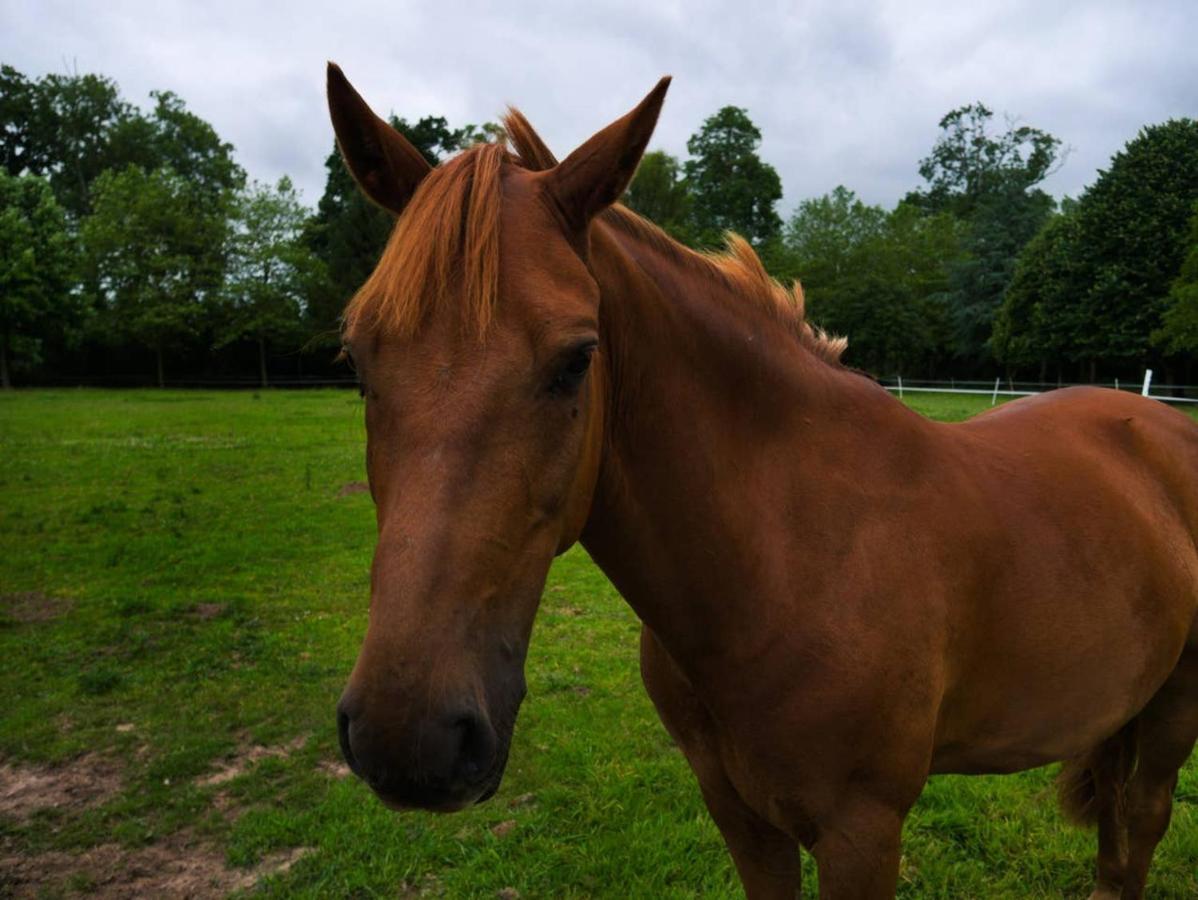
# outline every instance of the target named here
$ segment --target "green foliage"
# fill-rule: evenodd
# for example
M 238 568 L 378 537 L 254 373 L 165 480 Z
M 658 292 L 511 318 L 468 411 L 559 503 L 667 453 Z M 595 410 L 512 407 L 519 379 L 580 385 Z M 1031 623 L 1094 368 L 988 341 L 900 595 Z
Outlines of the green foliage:
M 743 109 L 729 105 L 705 120 L 701 129 L 688 140 L 687 149 L 692 156 L 683 163 L 663 150 L 646 152 L 622 202 L 661 227 L 673 237 L 693 247 L 708 249 L 723 246 L 725 232 L 733 231 L 749 239 L 770 269 L 784 275 L 790 264 L 781 239 L 781 222 L 775 208 L 782 194 L 778 173 L 756 154 L 762 135 Z
M 1058 158 L 1060 141 L 1041 129 L 1011 125 L 1001 134 L 992 136 L 990 126 L 994 113 L 981 102 L 960 107 L 946 114 L 939 122 L 941 133 L 930 155 L 920 162 L 919 173 L 928 183 L 928 190 L 913 197 L 936 211 L 950 211 L 966 220 L 973 218 L 979 208 L 992 202 L 994 198 L 1030 191 L 1053 171 Z
M 994 349 L 1011 366 L 1057 357 L 1079 363 L 1152 364 L 1154 344 L 1169 353 L 1188 352 L 1189 279 L 1181 272 L 1193 235 L 1189 221 L 1198 196 L 1198 121 L 1185 118 L 1146 128 L 1112 159 L 1110 166 L 1065 215 L 1052 220 L 1023 253 L 995 327 Z
M 1086 340 L 1086 323 L 1079 316 L 1077 298 L 1084 295 L 1086 287 L 1078 253 L 1081 248 L 1079 220 L 1074 208 L 1052 216 L 1019 255 L 1012 278 L 993 323 L 991 346 L 996 358 L 1010 369 L 1039 366 L 1040 380 L 1046 379 L 1048 364 L 1070 356 L 1069 349 L 1079 346 Z
M 118 132 L 114 137 L 113 168 L 129 163 L 136 163 L 146 169 L 168 168 L 214 198 L 243 186 L 246 175 L 232 158 L 233 146 L 221 139 L 209 123 L 187 110 L 182 99 L 171 92 L 152 91 L 155 107 L 148 118 L 133 114 L 121 124 L 137 137 L 136 143 L 129 141 L 129 132 Z
M 702 246 L 716 246 L 722 243 L 724 233 L 733 230 L 758 247 L 779 235 L 782 223 L 774 207 L 782 195 L 781 182 L 776 170 L 756 155 L 762 134 L 743 108 L 727 106 L 705 120 L 700 130 L 687 141 L 690 157 L 683 166 L 691 202 L 691 220 L 695 242 Z
M 1164 346 L 1167 352 L 1193 354 L 1198 353 L 1198 203 L 1196 201 L 1190 223 L 1188 249 L 1178 277 L 1172 284 L 1169 295 L 1169 304 L 1162 317 L 1162 327 L 1153 334 L 1153 342 Z
M 1087 365 L 1189 364 L 1198 332 L 1194 276 L 1178 276 L 1189 248 L 1186 222 L 1198 197 L 1198 123 L 1187 118 L 1144 129 L 1074 206 L 1054 215 L 1052 199 L 1038 187 L 1059 160 L 1060 143 L 1050 133 L 1026 126 L 995 127 L 992 110 L 978 102 L 948 112 L 930 154 L 918 166 L 926 184 L 893 210 L 867 206 L 843 188 L 803 204 L 785 230 L 775 209 L 782 192 L 777 172 L 758 156 L 762 134 L 743 108 L 727 105 L 708 118 L 688 142 L 685 162 L 659 150 L 646 154 L 624 201 L 691 247 L 718 248 L 729 229 L 748 237 L 768 270 L 781 280 L 802 279 L 816 320 L 851 337 L 850 361 L 879 372 L 976 373 L 998 360 L 1010 370 L 1070 362 Z M 31 277 L 18 275 L 29 229 L 6 211 L 5 278 L 26 285 L 0 296 L 13 322 L 21 306 L 24 324 L 7 326 L 0 362 L 48 360 L 42 371 L 71 370 L 74 356 L 112 363 L 132 341 L 162 351 L 221 347 L 243 340 L 257 342 L 263 381 L 267 345 L 291 342 L 331 359 L 345 302 L 373 270 L 393 227 L 392 216 L 364 199 L 335 150 L 328 158 L 325 191 L 297 242 L 294 225 L 303 210 L 291 189 L 242 191 L 246 180 L 227 142 L 171 92 L 151 92 L 152 108 L 143 110 L 123 99 L 114 80 L 97 74 L 47 75 L 32 80 L 8 65 L 0 66 L 0 161 L 9 176 L 37 175 L 47 180 L 62 212 L 55 238 L 41 238 L 35 253 L 50 260 L 81 237 L 88 252 L 68 276 L 57 263 L 47 266 L 41 297 L 54 293 L 54 315 L 31 318 Z M 473 142 L 503 138 L 497 125 L 451 127 L 443 116 L 391 120 L 432 164 Z M 89 341 L 77 355 L 66 335 L 78 321 L 81 298 L 94 304 Z M 153 203 L 135 196 L 144 186 Z
M 97 289 L 97 300 L 109 337 L 127 339 L 155 351 L 159 386 L 163 384 L 163 352 L 186 338 L 198 336 L 205 310 L 204 302 L 218 296 L 224 271 L 223 251 L 228 227 L 228 202 L 224 197 L 215 202 L 203 184 L 185 179 L 170 169 L 145 170 L 133 165 L 118 172 L 106 171 L 96 179 L 93 213 L 84 221 L 81 232 L 87 264 Z
M 298 344 L 305 338 L 301 327 L 306 299 L 314 286 L 324 278 L 323 264 L 302 241 L 307 213 L 289 179 L 284 176 L 274 188 L 254 182 L 236 197 L 232 232 L 228 240 L 227 269 L 221 301 L 222 320 L 218 326 L 217 347 L 244 338 L 255 340 L 259 353 L 259 373 L 263 386 L 267 384 L 266 349 L 269 343 L 287 341 Z
M 95 178 L 113 164 L 110 143 L 111 133 L 133 112 L 120 98 L 116 84 L 106 77 L 90 74 L 71 76 L 49 74 L 35 82 L 28 82 L 28 104 L 22 111 L 30 116 L 23 129 L 12 132 L 5 121 L 6 158 L 22 158 L 29 172 L 47 176 L 59 201 L 73 217 L 82 216 L 89 208 L 89 188 Z
M 802 203 L 787 228 L 786 242 L 802 281 L 812 319 L 829 331 L 849 337 L 848 362 L 880 374 L 931 370 L 944 354 L 948 325 L 945 304 L 949 267 L 960 254 L 961 228 L 951 214 L 928 215 L 912 204 L 901 204 L 892 212 L 862 203 L 852 191 L 840 186 L 829 195 Z
M 45 180 L 34 176 L 14 176 L 0 169 L 0 387 L 10 388 L 10 356 L 18 340 L 27 348 L 33 347 L 46 334 L 69 329 L 82 318 L 83 309 L 73 283 L 77 264 L 77 249 L 66 227 L 65 215 Z
M 692 197 L 684 177 L 682 167 L 677 159 L 664 151 L 651 151 L 644 154 L 633 180 L 623 200 L 627 206 L 656 224 L 677 239 L 686 243 L 690 243 Z
M 1012 277 L 1019 252 L 1037 232 L 1055 206 L 1051 197 L 1035 186 L 1051 173 L 1058 157 L 1060 142 L 1042 129 L 1010 125 L 1001 134 L 991 134 L 992 111 L 979 102 L 950 111 L 939 123 L 941 134 L 928 157 L 921 161 L 919 172 L 928 183 L 926 191 L 912 193 L 907 200 L 930 211 L 951 213 L 967 224 L 963 245 L 966 252 L 952 264 L 947 301 L 952 324 L 952 350 L 959 359 L 975 363 L 985 359 L 993 322 Z
M 1091 357 L 1112 360 L 1147 360 L 1151 352 L 1151 334 L 1161 327 L 1169 302 L 1170 288 L 1179 273 L 1188 248 L 1190 213 L 1198 199 L 1198 119 L 1179 119 L 1146 128 L 1111 160 L 1111 165 L 1079 201 L 1083 246 L 1078 250 L 1087 264 L 1089 286 L 1084 298 L 1084 318 L 1093 337 L 1083 351 Z
M 48 177 L 60 202 L 76 220 L 90 212 L 92 184 L 102 172 L 137 165 L 148 170 L 166 166 L 204 186 L 213 197 L 242 184 L 245 175 L 232 158 L 232 145 L 222 142 L 208 123 L 186 110 L 183 101 L 171 92 L 153 92 L 154 110 L 148 115 L 121 98 L 117 84 L 107 77 L 93 74 L 73 75 L 50 74 L 32 82 L 12 67 L 4 66 L 0 73 L 0 155 L 10 174 L 33 173 Z
M 38 174 L 44 170 L 43 149 L 36 131 L 36 85 L 28 80 L 23 74 L 10 65 L 0 65 L 0 161 L 9 175 L 17 176 L 27 172 Z
M 843 186 L 837 186 L 830 194 L 814 199 L 802 201 L 787 227 L 786 241 L 798 260 L 804 284 L 807 288 L 832 285 L 859 269 L 866 245 L 880 236 L 885 227 L 886 213 L 882 208 L 863 203 L 854 192 Z

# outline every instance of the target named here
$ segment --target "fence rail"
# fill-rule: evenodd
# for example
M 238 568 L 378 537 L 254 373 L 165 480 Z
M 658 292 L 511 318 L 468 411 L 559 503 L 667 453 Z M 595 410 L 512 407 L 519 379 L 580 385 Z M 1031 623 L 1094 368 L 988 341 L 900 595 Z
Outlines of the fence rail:
M 882 386 L 902 397 L 905 392 L 973 394 L 991 396 L 993 406 L 999 396 L 1012 397 L 1032 396 L 1066 387 L 1081 386 L 1094 386 L 1139 393 L 1143 396 L 1169 403 L 1198 403 L 1198 396 L 1186 396 L 1182 393 L 1151 393 L 1152 372 L 1149 368 L 1141 385 L 1122 383 L 1117 379 L 1110 383 L 1071 383 L 1019 382 L 998 378 L 992 383 L 988 381 L 951 379 L 947 381 L 926 379 L 904 380 L 901 375 L 891 379 L 878 379 Z M 1168 385 L 1168 390 L 1175 392 L 1198 392 L 1198 385 L 1174 385 Z

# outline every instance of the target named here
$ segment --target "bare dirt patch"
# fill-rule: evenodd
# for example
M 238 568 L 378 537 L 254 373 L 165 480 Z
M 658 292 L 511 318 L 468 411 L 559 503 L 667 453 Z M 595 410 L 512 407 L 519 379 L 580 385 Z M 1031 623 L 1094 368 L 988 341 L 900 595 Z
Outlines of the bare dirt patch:
M 370 488 L 367 483 L 359 481 L 348 482 L 341 486 L 337 493 L 336 497 L 341 498 L 357 494 L 368 493 Z
M 338 780 L 344 779 L 350 775 L 351 771 L 348 766 L 344 762 L 331 760 L 321 760 L 317 765 L 317 769 L 332 778 Z
M 427 873 L 418 881 L 414 882 L 404 881 L 399 885 L 398 894 L 400 898 L 435 897 L 444 896 L 444 890 L 437 876 L 431 873 Z
M 0 594 L 0 618 L 6 618 L 22 624 L 38 623 L 52 620 L 66 614 L 73 607 L 70 601 L 60 598 L 55 598 L 38 591 L 21 592 Z
M 535 806 L 537 801 L 535 793 L 526 793 L 517 796 L 509 801 L 509 808 L 516 809 Z
M 40 809 L 77 809 L 101 803 L 118 793 L 121 788 L 121 779 L 115 765 L 95 754 L 88 754 L 63 765 L 55 766 L 24 766 L 0 762 L 0 816 L 23 821 Z
M 517 823 L 515 819 L 510 819 L 498 823 L 489 829 L 495 837 L 502 838 L 506 836 L 510 833 L 517 827 Z
M 201 621 L 209 621 L 222 615 L 227 610 L 227 604 L 221 603 L 212 603 L 198 603 L 193 606 L 190 611 L 191 616 Z
M 180 833 L 161 843 L 138 849 L 128 849 L 115 844 L 105 844 L 74 854 L 58 851 L 21 855 L 9 844 L 0 845 L 0 895 L 29 899 L 70 888 L 106 900 L 141 897 L 172 898 L 222 898 L 234 891 L 251 889 L 265 877 L 284 873 L 315 848 L 301 847 L 277 852 L 268 856 L 253 868 L 237 869 L 226 867 L 224 854 L 212 845 L 198 842 L 188 833 Z
M 243 775 L 264 759 L 273 758 L 284 758 L 302 748 L 307 740 L 307 735 L 302 735 L 285 744 L 273 747 L 254 745 L 239 752 L 232 758 L 222 763 L 213 773 L 196 779 L 195 784 L 201 787 L 209 787 L 224 784 Z

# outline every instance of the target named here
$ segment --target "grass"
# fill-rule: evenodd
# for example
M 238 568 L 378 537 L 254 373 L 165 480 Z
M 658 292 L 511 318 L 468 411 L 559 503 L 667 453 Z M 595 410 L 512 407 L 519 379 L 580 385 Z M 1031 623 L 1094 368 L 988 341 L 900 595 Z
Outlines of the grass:
M 229 867 L 249 867 L 287 847 L 314 847 L 287 871 L 268 876 L 257 889 L 268 896 L 494 896 L 511 887 L 522 897 L 738 896 L 739 885 L 686 764 L 672 746 L 641 688 L 637 665 L 637 620 L 579 547 L 556 562 L 549 577 L 527 666 L 530 694 L 518 722 L 508 774 L 495 800 L 454 817 L 388 813 L 356 779 L 331 776 L 325 767 L 338 758 L 332 710 L 364 632 L 374 521 L 369 495 L 339 490 L 364 478 L 361 402 L 350 392 L 257 393 L 30 391 L 0 397 L 0 646 L 0 759 L 16 767 L 100 758 L 120 768 L 121 788 L 98 801 L 0 818 L 0 856 L 82 852 L 113 841 L 131 850 L 182 835 L 218 848 Z M 1065 826 L 1051 797 L 1047 770 L 1003 778 L 935 778 L 906 824 L 901 897 L 1083 897 L 1090 888 L 1094 836 Z M 1152 883 L 1155 897 L 1198 897 L 1198 766 L 1191 762 L 1179 786 L 1173 826 L 1158 852 Z M 908 395 L 913 406 L 940 419 L 960 419 L 990 406 L 986 396 Z M 43 889 L 43 894 L 68 896 L 94 886 L 85 871 Z M 246 768 L 224 782 L 208 783 L 209 776 L 239 759 Z M 246 751 L 254 747 L 281 748 L 248 765 Z M 45 614 L 21 614 L 17 597 Z M 815 896 L 813 871 L 804 895 Z

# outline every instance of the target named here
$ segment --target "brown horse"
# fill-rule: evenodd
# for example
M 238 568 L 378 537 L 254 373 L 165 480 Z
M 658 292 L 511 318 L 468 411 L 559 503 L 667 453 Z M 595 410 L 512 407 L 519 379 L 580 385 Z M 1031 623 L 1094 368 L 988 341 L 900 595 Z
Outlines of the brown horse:
M 336 67 L 329 67 L 329 101 L 340 150 L 364 192 L 399 218 L 379 266 L 345 311 L 345 340 L 366 394 L 367 464 L 378 524 L 368 633 L 338 711 L 346 760 L 389 805 L 454 811 L 497 790 L 523 689 L 523 660 L 551 558 L 580 540 L 643 621 L 643 678 L 665 724 L 687 757 L 751 897 L 794 896 L 800 884 L 799 845 L 815 855 L 822 898 L 891 897 L 896 889 L 902 821 L 931 773 L 1008 772 L 1062 760 L 1065 808 L 1098 825 L 1097 897 L 1141 897 L 1154 848 L 1167 827 L 1175 781 L 1198 733 L 1198 426 L 1154 400 L 1088 388 L 1016 402 L 959 426 L 929 422 L 838 361 L 842 346 L 805 323 L 801 292 L 780 289 L 741 240 L 724 256 L 695 255 L 618 204 L 654 127 L 668 84 L 664 79 L 640 105 L 557 163 L 518 112 L 506 120 L 515 151 L 481 145 L 434 169 L 367 106 Z

